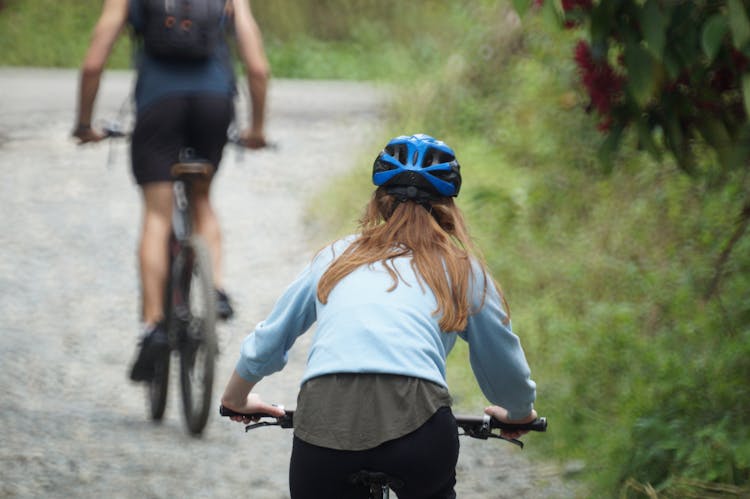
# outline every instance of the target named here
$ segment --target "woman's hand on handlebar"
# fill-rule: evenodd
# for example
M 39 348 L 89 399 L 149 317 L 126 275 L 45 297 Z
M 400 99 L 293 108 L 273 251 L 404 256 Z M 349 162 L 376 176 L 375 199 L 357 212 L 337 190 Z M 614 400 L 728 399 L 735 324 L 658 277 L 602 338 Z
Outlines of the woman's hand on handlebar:
M 517 424 L 530 423 L 538 418 L 536 411 L 532 409 L 530 414 L 526 417 L 521 419 L 510 419 L 508 416 L 508 411 L 500 406 L 495 405 L 485 408 L 485 413 L 502 422 L 512 424 Z M 517 430 L 513 431 L 503 430 L 501 432 L 502 436 L 511 439 L 517 439 L 528 433 L 528 430 Z
M 244 401 L 238 401 L 232 400 L 226 397 L 222 398 L 221 405 L 238 413 L 248 414 L 261 413 L 269 414 L 278 417 L 285 415 L 283 408 L 264 402 L 259 395 L 253 393 L 249 393 Z M 254 421 L 250 418 L 245 416 L 231 416 L 230 419 L 236 422 L 247 424 Z

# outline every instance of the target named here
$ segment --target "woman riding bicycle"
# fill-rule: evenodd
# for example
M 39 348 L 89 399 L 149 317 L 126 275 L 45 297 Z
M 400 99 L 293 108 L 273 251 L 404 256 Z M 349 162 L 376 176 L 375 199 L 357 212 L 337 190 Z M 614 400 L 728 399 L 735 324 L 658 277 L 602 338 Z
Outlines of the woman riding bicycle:
M 480 257 L 472 247 L 463 217 L 453 200 L 461 186 L 460 167 L 450 146 L 423 134 L 393 138 L 375 160 L 372 178 L 376 189 L 364 215 L 359 233 L 337 241 L 319 252 L 278 301 L 268 317 L 243 342 L 240 357 L 222 398 L 223 406 L 244 414 L 262 412 L 282 416 L 283 410 L 266 403 L 250 390 L 264 377 L 283 368 L 295 339 L 317 321 L 294 417 L 295 433 L 290 466 L 291 498 L 366 497 L 368 491 L 347 481 L 358 470 L 367 469 L 397 477 L 403 486 L 395 490 L 400 499 L 455 497 L 455 467 L 458 456 L 458 436 L 445 376 L 446 358 L 459 336 L 469 343 L 471 367 L 484 394 L 493 404 L 485 411 L 505 422 L 520 423 L 534 421 L 535 385 L 518 338 L 511 330 L 506 302 Z M 247 422 L 247 418 L 233 417 L 234 421 Z M 526 432 L 506 434 L 514 438 Z

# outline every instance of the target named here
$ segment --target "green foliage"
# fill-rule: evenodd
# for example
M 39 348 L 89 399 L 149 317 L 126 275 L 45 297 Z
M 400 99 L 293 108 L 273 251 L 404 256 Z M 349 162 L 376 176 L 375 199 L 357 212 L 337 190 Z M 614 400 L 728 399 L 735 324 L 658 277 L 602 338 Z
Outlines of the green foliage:
M 745 201 L 748 184 L 745 172 L 730 176 L 721 187 L 689 180 L 667 162 L 658 167 L 634 150 L 623 150 L 615 160 L 618 168 L 606 176 L 581 157 L 592 156 L 596 147 L 587 124 L 574 116 L 547 111 L 549 121 L 533 122 L 537 131 L 519 127 L 519 119 L 507 122 L 516 126 L 513 136 L 555 135 L 568 140 L 555 143 L 557 163 L 543 140 L 523 142 L 526 161 L 535 171 L 521 199 L 531 201 L 496 234 L 501 262 L 490 260 L 511 291 L 529 302 L 516 305 L 516 316 L 530 338 L 524 336 L 539 374 L 541 400 L 556 404 L 547 412 L 565 430 L 551 438 L 566 440 L 552 444 L 573 456 L 586 456 L 592 463 L 607 462 L 607 470 L 595 469 L 605 496 L 631 478 L 670 490 L 683 478 L 748 486 L 747 433 L 741 420 L 750 408 L 747 384 L 748 313 L 747 292 L 747 240 L 734 252 L 733 268 L 719 303 L 705 303 L 702 298 L 711 275 L 713 262 L 726 240 Z M 550 50 L 550 39 L 537 46 L 528 44 L 534 60 L 544 60 L 528 78 L 547 84 L 541 95 L 557 95 L 562 89 L 544 74 L 559 74 L 562 65 L 532 50 Z M 502 88 L 517 90 L 503 97 L 525 108 L 524 93 L 533 82 L 526 80 Z M 501 214 L 508 209 L 503 196 L 496 196 L 493 206 L 482 205 L 484 211 Z M 507 280 L 523 268 L 523 262 L 533 262 L 533 269 L 525 281 Z M 518 74 L 517 68 L 529 66 L 527 58 L 514 61 L 507 72 Z M 695 162 L 705 169 L 713 160 L 703 154 Z M 643 431 L 644 420 L 661 427 L 661 431 Z M 512 152 L 514 139 L 500 149 Z M 619 477 L 606 471 L 617 468 Z M 662 446 L 675 452 L 659 451 Z
M 102 0 L 36 0 L 32 1 L 8 0 L 0 11 L 0 65 L 58 67 L 74 67 L 79 65 L 83 59 L 94 25 L 101 11 Z M 130 66 L 130 45 L 128 37 L 124 37 L 116 44 L 108 67 L 123 68 Z
M 444 48 L 450 46 L 452 40 L 438 36 L 442 31 L 449 32 L 450 23 L 460 19 L 462 8 L 443 1 L 400 2 L 396 0 L 328 0 L 317 2 L 294 2 L 288 0 L 270 2 L 255 2 L 252 7 L 263 31 L 274 75 L 297 78 L 335 78 L 400 81 L 413 77 L 415 69 L 437 63 Z M 419 25 L 432 27 L 427 31 L 408 24 L 406 19 L 419 19 Z
M 328 0 L 320 2 L 293 2 L 289 0 L 277 0 L 273 2 L 253 2 L 252 6 L 263 34 L 274 77 L 296 78 L 375 80 L 399 81 L 413 78 L 415 69 L 441 63 L 439 57 L 453 41 L 438 35 L 449 30 L 450 23 L 463 20 L 462 7 L 439 1 L 404 3 L 393 0 Z M 29 66 L 78 67 L 82 61 L 95 23 L 101 11 L 102 0 L 35 0 L 31 2 L 11 0 L 0 11 L 0 65 Z M 131 67 L 131 37 L 122 36 L 116 46 L 107 66 L 122 69 Z M 421 23 L 431 26 L 431 30 L 404 29 L 402 19 L 419 18 Z
M 750 119 L 750 2 L 746 0 L 724 0 L 708 2 L 665 2 L 657 0 L 637 0 L 615 1 L 565 0 L 558 17 L 567 27 L 582 26 L 587 40 L 578 44 L 575 57 L 592 106 L 601 118 L 600 128 L 608 132 L 609 136 L 602 151 L 602 160 L 611 164 L 612 153 L 619 146 L 622 130 L 631 126 L 637 129 L 642 145 L 658 159 L 661 148 L 670 151 L 683 170 L 698 177 L 704 174 L 695 163 L 695 144 L 707 144 L 716 154 L 722 170 L 746 168 L 750 160 Z

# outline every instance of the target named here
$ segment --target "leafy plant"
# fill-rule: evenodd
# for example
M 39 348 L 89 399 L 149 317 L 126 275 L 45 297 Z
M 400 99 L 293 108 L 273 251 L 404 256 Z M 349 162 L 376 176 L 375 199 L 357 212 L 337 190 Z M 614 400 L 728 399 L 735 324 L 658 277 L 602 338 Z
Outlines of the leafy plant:
M 727 169 L 746 168 L 750 159 L 750 20 L 750 0 L 732 0 L 681 2 L 658 0 L 628 0 L 620 1 L 564 0 L 558 5 L 552 1 L 536 0 L 533 4 L 557 15 L 563 26 L 586 34 L 575 47 L 575 59 L 580 71 L 582 83 L 590 99 L 589 108 L 600 116 L 599 128 L 609 136 L 601 151 L 602 158 L 609 163 L 622 138 L 624 129 L 632 126 L 637 132 L 639 144 L 659 160 L 662 148 L 671 152 L 682 169 L 692 175 L 723 177 Z M 699 169 L 694 150 L 696 139 L 709 145 L 717 154 L 721 168 Z M 514 0 L 518 10 L 525 11 L 532 2 Z

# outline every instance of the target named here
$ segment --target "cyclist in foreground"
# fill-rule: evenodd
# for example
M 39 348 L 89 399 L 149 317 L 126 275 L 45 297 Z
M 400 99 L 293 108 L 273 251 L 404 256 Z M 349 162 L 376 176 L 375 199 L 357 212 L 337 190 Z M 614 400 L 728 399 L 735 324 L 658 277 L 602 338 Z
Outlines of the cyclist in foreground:
M 140 276 L 142 295 L 142 338 L 139 353 L 129 377 L 135 381 L 149 381 L 153 375 L 153 355 L 167 345 L 164 318 L 164 291 L 169 261 L 167 247 L 170 230 L 172 207 L 171 165 L 177 162 L 181 149 L 193 148 L 195 156 L 207 159 L 218 169 L 232 117 L 235 82 L 230 51 L 226 38 L 228 32 L 234 32 L 239 55 L 246 68 L 251 101 L 250 128 L 242 132 L 241 139 L 248 148 L 265 147 L 264 116 L 269 67 L 263 48 L 262 36 L 246 0 L 205 0 L 202 6 L 195 5 L 193 14 L 213 12 L 217 20 L 208 27 L 215 32 L 215 42 L 205 54 L 196 54 L 184 48 L 166 53 L 149 40 L 165 35 L 170 22 L 187 33 L 191 20 L 174 21 L 177 15 L 156 19 L 155 8 L 175 8 L 175 3 L 140 0 L 106 0 L 81 69 L 77 119 L 73 135 L 82 143 L 101 141 L 106 135 L 91 126 L 94 105 L 104 67 L 119 34 L 129 25 L 136 34 L 136 66 L 138 77 L 135 89 L 136 122 L 132 137 L 131 154 L 133 175 L 143 194 L 143 219 L 139 251 Z M 223 289 L 221 235 L 219 223 L 210 201 L 210 181 L 194 187 L 192 204 L 196 232 L 207 242 L 211 256 L 216 290 L 218 315 L 225 320 L 234 315 L 231 303 Z M 152 35 L 154 25 L 163 30 Z M 200 10 L 209 5 L 212 10 Z
M 535 385 L 518 338 L 511 331 L 507 303 L 478 254 L 473 248 L 462 215 L 454 201 L 461 187 L 460 167 L 450 146 L 423 134 L 393 138 L 375 160 L 372 179 L 377 186 L 360 225 L 360 231 L 321 250 L 283 294 L 267 318 L 244 340 L 238 363 L 227 384 L 221 404 L 244 415 L 261 412 L 282 416 L 285 411 L 263 401 L 252 389 L 264 377 L 282 369 L 295 339 L 317 321 L 294 417 L 294 440 L 290 466 L 290 487 L 292 499 L 330 497 L 367 497 L 367 490 L 348 483 L 351 474 L 366 468 L 400 478 L 404 486 L 395 490 L 399 498 L 454 498 L 455 472 L 459 449 L 457 429 L 445 376 L 446 358 L 459 336 L 469 343 L 471 367 L 484 394 L 493 404 L 485 412 L 505 422 L 524 423 L 535 420 Z M 515 439 L 526 432 L 511 432 L 505 436 Z M 232 420 L 247 423 L 247 418 L 236 416 Z

